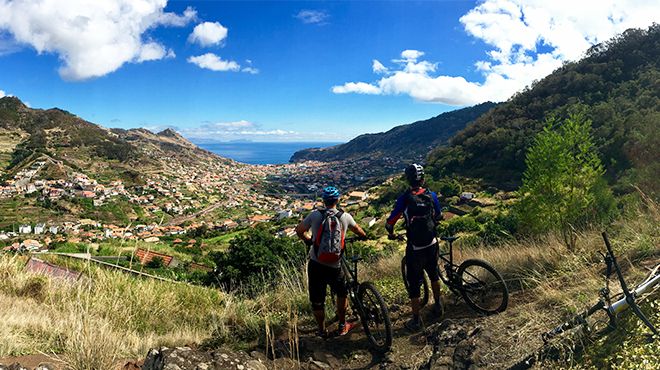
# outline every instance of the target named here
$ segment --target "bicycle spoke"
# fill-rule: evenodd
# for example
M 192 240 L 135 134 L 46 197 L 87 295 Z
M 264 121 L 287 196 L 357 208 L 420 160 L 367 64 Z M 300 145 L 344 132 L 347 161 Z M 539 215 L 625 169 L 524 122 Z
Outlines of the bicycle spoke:
M 504 283 L 489 265 L 482 261 L 465 262 L 460 275 L 461 281 L 461 292 L 468 302 L 476 309 L 484 313 L 493 313 L 501 310 L 505 306 L 508 294 Z

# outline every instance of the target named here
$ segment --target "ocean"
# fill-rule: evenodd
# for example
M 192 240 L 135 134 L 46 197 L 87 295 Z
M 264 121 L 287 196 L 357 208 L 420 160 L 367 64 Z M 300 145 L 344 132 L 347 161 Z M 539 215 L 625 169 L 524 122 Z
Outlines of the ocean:
M 224 143 L 194 143 L 198 146 L 221 156 L 235 160 L 239 162 L 250 164 L 282 164 L 289 163 L 289 160 L 295 152 L 303 149 L 319 147 L 326 147 L 341 144 L 336 142 L 228 142 Z

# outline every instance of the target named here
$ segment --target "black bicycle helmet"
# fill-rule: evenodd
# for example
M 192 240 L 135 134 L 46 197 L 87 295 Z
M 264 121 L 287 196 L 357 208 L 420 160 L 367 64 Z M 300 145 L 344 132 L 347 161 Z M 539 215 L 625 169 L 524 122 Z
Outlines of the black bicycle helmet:
M 407 166 L 405 170 L 405 174 L 406 178 L 411 185 L 419 184 L 423 181 L 424 177 L 424 167 L 416 163 L 414 163 L 408 166 Z

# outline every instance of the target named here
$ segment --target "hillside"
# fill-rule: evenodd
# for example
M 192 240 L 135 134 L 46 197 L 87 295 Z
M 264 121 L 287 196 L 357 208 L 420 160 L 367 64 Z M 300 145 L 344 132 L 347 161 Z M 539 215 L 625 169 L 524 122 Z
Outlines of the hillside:
M 152 171 L 166 168 L 162 162 L 163 158 L 174 157 L 183 162 L 213 161 L 230 162 L 212 153 L 202 150 L 172 130 L 168 129 L 156 134 L 144 129 L 107 129 L 82 119 L 66 111 L 56 108 L 45 110 L 28 108 L 18 98 L 12 97 L 0 98 L 0 133 L 5 137 L 20 138 L 12 150 L 8 146 L 4 152 L 10 157 L 6 169 L 9 173 L 30 163 L 34 156 L 47 155 L 75 169 L 83 170 L 89 174 L 101 172 L 114 171 L 121 173 L 127 171 Z
M 292 156 L 291 161 L 296 162 L 308 160 L 331 161 L 353 159 L 374 159 L 386 157 L 390 157 L 403 162 L 423 158 L 431 148 L 444 144 L 457 132 L 462 129 L 470 122 L 496 106 L 496 104 L 488 102 L 471 107 L 444 113 L 429 119 L 395 127 L 386 132 L 381 133 L 360 135 L 347 143 L 327 148 L 317 149 L 308 149 L 297 152 Z
M 156 133 L 143 129 L 108 129 L 82 119 L 66 111 L 55 108 L 46 110 L 29 108 L 16 97 L 5 97 L 0 100 L 0 227 L 13 228 L 22 223 L 51 222 L 61 223 L 86 218 L 105 223 L 124 224 L 135 221 L 143 223 L 162 222 L 192 214 L 211 206 L 238 206 L 253 195 L 251 187 L 266 177 L 259 169 L 248 167 L 199 148 L 171 129 Z M 230 185 L 227 179 L 241 179 L 241 185 Z M 250 200 L 252 206 L 259 206 L 256 201 Z M 223 199 L 231 202 L 219 204 Z
M 657 175 L 660 171 L 657 133 L 660 129 L 660 25 L 655 25 L 646 30 L 632 29 L 609 41 L 591 48 L 583 60 L 565 65 L 519 94 L 480 117 L 454 136 L 447 147 L 438 147 L 429 157 L 428 162 L 432 164 L 436 177 L 443 175 L 459 175 L 481 178 L 488 184 L 511 189 L 519 186 L 525 165 L 524 160 L 526 151 L 539 131 L 543 128 L 546 118 L 552 116 L 563 117 L 579 103 L 592 121 L 593 132 L 610 182 L 619 184 L 619 191 L 625 191 L 630 181 L 639 184 L 648 192 L 658 194 Z

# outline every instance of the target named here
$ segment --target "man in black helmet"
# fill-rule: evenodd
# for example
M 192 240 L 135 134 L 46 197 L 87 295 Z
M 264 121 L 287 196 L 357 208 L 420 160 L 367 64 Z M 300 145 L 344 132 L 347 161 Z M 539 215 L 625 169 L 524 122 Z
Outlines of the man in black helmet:
M 441 316 L 443 312 L 443 307 L 440 294 L 438 263 L 438 242 L 436 236 L 436 226 L 442 216 L 440 204 L 436 193 L 424 188 L 424 168 L 418 164 L 411 164 L 405 170 L 405 175 L 410 188 L 397 199 L 395 206 L 386 223 L 386 228 L 391 239 L 394 239 L 394 226 L 402 215 L 405 220 L 407 234 L 406 263 L 408 290 L 413 318 L 404 324 L 409 330 L 416 331 L 421 328 L 420 312 L 420 289 L 424 270 L 428 274 L 431 284 L 435 303 L 432 309 L 436 315 Z

